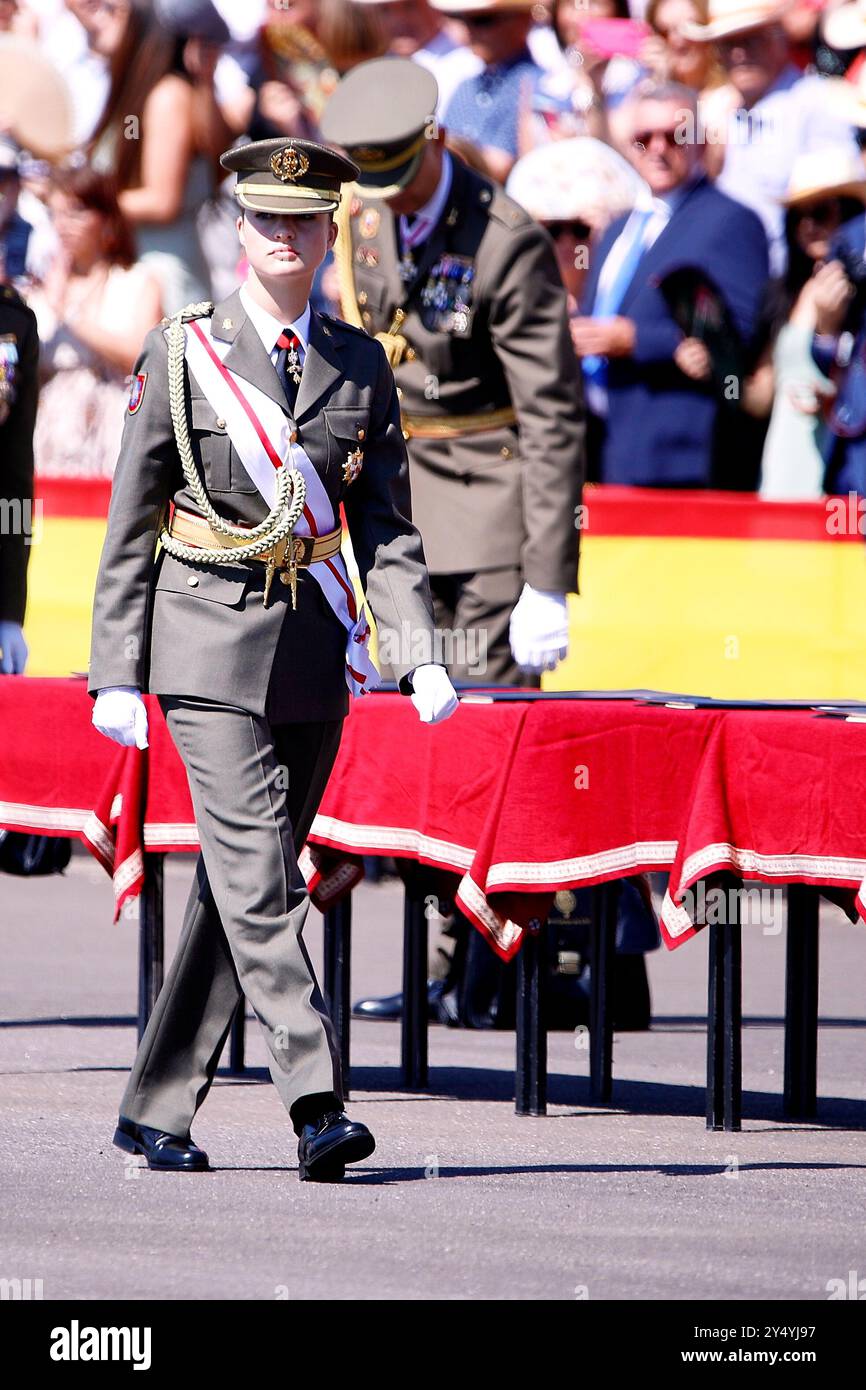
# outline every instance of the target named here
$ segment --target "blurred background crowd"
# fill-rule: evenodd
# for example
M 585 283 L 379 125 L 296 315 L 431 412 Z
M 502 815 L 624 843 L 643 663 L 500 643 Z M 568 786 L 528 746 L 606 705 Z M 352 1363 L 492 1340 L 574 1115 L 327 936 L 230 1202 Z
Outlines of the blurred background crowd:
M 317 139 L 322 110 L 340 77 L 360 62 L 389 53 L 411 58 L 435 73 L 440 95 L 438 117 L 451 149 L 496 181 L 550 231 L 568 294 L 574 350 L 582 364 L 589 421 L 589 478 L 645 486 L 720 487 L 800 499 L 866 488 L 866 167 L 866 3 L 862 0 L 647 0 L 549 0 L 545 3 L 466 5 L 440 0 L 0 0 L 0 273 L 31 305 L 39 322 L 41 391 L 35 438 L 36 472 L 44 476 L 101 477 L 114 470 L 130 371 L 147 328 L 188 302 L 226 295 L 241 276 L 233 200 L 217 156 L 235 142 L 286 134 Z M 340 313 L 334 267 L 326 265 L 315 288 L 320 305 Z

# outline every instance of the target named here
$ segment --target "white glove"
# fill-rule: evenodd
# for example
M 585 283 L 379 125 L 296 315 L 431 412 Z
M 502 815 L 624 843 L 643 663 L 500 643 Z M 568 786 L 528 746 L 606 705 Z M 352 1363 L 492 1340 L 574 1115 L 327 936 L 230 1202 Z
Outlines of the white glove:
M 414 691 L 411 698 L 422 722 L 433 724 L 446 720 L 458 707 L 458 699 L 444 667 L 436 664 L 426 664 L 415 668 L 410 677 Z
M 10 620 L 1 620 L 0 625 L 0 675 L 23 674 L 28 656 L 28 648 L 24 639 L 21 625 Z
M 517 664 L 523 669 L 535 672 L 552 669 L 566 656 L 568 648 L 568 617 L 565 593 L 540 591 L 525 583 L 521 595 L 511 615 L 509 629 L 509 640 L 512 654 Z
M 148 747 L 148 724 L 146 707 L 137 687 L 126 686 L 100 689 L 92 713 L 92 723 L 99 732 L 121 745 L 143 749 Z

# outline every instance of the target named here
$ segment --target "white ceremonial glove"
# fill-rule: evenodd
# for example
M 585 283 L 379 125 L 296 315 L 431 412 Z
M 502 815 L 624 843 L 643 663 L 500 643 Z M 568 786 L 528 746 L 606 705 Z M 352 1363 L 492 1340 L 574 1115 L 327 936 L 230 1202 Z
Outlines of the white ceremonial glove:
M 148 747 L 148 723 L 146 707 L 137 687 L 126 686 L 100 689 L 92 713 L 92 723 L 100 733 L 121 745 L 143 749 Z
M 443 721 L 452 715 L 458 705 L 458 699 L 445 668 L 436 664 L 426 664 L 415 668 L 410 677 L 414 692 L 411 697 L 412 702 L 419 714 L 421 722 L 433 724 Z
M 1 620 L 0 625 L 0 674 L 9 675 L 23 674 L 26 665 L 28 654 L 28 648 L 24 638 L 21 625 L 10 620 Z
M 535 672 L 552 669 L 566 656 L 568 648 L 568 618 L 566 595 L 560 592 L 539 591 L 525 583 L 520 597 L 511 615 L 509 629 L 510 648 L 515 661 L 522 669 Z

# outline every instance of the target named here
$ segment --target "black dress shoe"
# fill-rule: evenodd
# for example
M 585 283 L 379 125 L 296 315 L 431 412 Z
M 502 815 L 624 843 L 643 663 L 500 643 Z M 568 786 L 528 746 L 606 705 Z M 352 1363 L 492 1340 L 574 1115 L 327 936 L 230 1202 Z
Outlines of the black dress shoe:
M 352 1017 L 382 1020 L 400 1020 L 403 1012 L 403 994 L 400 992 L 387 997 L 362 999 L 352 1006 Z M 444 992 L 445 982 L 441 980 L 428 980 L 427 985 L 428 1019 L 433 1022 L 440 1021 L 439 1005 Z
M 183 1137 L 138 1124 L 121 1115 L 112 1142 L 126 1152 L 144 1154 L 150 1169 L 184 1172 L 205 1171 L 209 1169 L 208 1156 L 188 1137 Z
M 341 1182 L 345 1173 L 345 1164 L 359 1161 L 373 1153 L 376 1141 L 365 1125 L 348 1119 L 344 1111 L 329 1111 L 315 1121 L 304 1125 L 299 1138 L 298 1152 L 300 1181 Z

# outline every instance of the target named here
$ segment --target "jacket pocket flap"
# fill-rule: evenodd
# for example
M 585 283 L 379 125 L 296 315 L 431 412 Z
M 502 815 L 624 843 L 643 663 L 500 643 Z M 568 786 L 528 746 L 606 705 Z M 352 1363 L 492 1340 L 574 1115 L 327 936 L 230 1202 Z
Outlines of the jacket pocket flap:
M 190 405 L 190 414 L 191 426 L 193 430 L 222 434 L 226 433 L 226 421 L 218 417 L 214 408 L 205 397 L 192 397 Z
M 169 592 L 212 601 L 238 607 L 242 604 L 251 576 L 251 569 L 246 565 L 235 565 L 214 563 L 198 564 L 184 562 L 164 551 L 155 587 L 157 592 Z
M 349 439 L 361 445 L 366 439 L 369 425 L 369 409 L 361 406 L 351 407 L 339 407 L 325 406 L 323 412 L 329 432 L 334 436 L 343 439 Z

